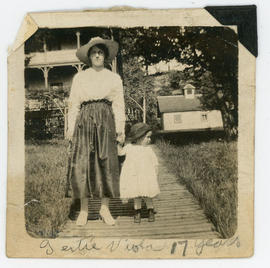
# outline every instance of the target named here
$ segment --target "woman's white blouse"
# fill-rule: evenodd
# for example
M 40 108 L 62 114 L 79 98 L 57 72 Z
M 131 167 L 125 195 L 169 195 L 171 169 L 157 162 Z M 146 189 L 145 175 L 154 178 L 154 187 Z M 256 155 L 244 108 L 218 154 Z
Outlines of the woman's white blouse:
M 69 99 L 68 126 L 68 135 L 71 137 L 73 133 L 75 125 L 76 118 L 79 112 L 81 103 L 85 101 L 102 99 L 106 99 L 112 102 L 112 107 L 115 119 L 116 129 L 116 133 L 124 133 L 125 123 L 125 110 L 122 81 L 119 75 L 105 68 L 100 71 L 96 71 L 90 68 L 83 71 L 79 72 L 74 76 L 71 88 Z

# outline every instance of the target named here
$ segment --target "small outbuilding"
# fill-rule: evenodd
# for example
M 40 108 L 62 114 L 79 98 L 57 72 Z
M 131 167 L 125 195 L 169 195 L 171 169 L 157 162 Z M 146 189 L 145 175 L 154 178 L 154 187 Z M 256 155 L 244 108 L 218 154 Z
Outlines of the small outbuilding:
M 221 112 L 218 110 L 214 110 L 206 111 L 202 109 L 201 103 L 198 96 L 195 95 L 195 88 L 190 87 L 184 88 L 184 95 L 165 96 L 161 96 L 157 97 L 158 105 L 158 111 L 160 115 L 161 119 L 162 128 L 161 132 L 182 132 L 205 131 L 218 131 L 223 130 L 223 124 Z

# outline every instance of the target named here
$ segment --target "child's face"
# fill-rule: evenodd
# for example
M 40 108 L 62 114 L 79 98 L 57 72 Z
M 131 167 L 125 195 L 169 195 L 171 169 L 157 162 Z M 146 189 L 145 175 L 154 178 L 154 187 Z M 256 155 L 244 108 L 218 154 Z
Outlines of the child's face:
M 150 131 L 148 132 L 147 133 L 142 139 L 141 138 L 140 145 L 144 145 L 143 146 L 147 145 L 151 143 L 151 139 L 152 131 Z

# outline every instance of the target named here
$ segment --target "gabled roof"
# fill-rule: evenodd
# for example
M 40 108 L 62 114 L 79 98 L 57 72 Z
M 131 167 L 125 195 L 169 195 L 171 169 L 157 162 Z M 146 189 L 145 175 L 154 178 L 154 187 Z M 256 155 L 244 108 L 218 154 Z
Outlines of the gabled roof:
M 158 102 L 159 110 L 161 113 L 172 112 L 177 112 L 194 111 L 198 111 L 202 110 L 201 104 L 199 99 L 197 98 L 199 97 L 195 97 L 192 99 L 188 99 L 183 96 L 158 96 L 157 98 Z
M 195 89 L 195 87 L 194 86 L 190 84 L 186 84 L 184 88 L 185 89 Z

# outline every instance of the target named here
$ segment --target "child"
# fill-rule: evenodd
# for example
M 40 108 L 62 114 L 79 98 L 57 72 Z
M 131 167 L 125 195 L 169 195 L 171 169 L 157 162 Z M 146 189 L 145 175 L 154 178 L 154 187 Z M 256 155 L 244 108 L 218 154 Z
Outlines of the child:
M 155 221 L 154 210 L 152 198 L 161 192 L 160 191 L 157 179 L 156 168 L 158 164 L 157 157 L 149 145 L 150 144 L 152 131 L 149 125 L 142 123 L 137 123 L 131 127 L 130 133 L 127 140 L 129 143 L 124 148 L 126 154 L 126 158 L 123 164 L 120 179 L 120 198 L 125 199 L 134 198 L 134 210 L 135 208 L 134 223 L 141 223 L 141 209 L 142 197 L 145 200 L 148 211 L 148 221 L 151 222 Z

